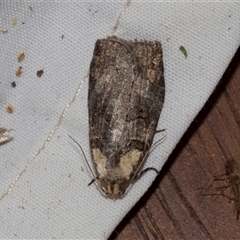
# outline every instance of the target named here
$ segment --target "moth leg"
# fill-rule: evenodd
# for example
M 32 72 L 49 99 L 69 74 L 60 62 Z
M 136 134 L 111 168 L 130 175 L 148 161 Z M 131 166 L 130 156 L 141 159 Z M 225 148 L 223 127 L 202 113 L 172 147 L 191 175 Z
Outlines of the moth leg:
M 223 195 L 223 193 L 226 189 L 230 187 L 230 185 L 227 185 L 223 186 L 217 187 L 214 189 L 218 192 L 221 192 Z
M 212 183 L 206 188 L 199 188 L 197 189 L 201 189 L 200 195 L 203 196 L 216 196 L 216 198 L 212 201 L 215 201 L 218 197 L 219 196 L 224 196 L 228 198 L 229 198 L 228 196 L 224 195 L 224 191 L 231 186 L 229 185 L 228 185 L 217 187 L 214 188 L 212 185 Z M 209 189 L 211 188 L 209 187 L 213 187 L 215 191 L 217 192 L 221 192 L 219 193 L 201 193 L 203 189 L 205 189 L 207 191 Z
M 219 175 L 214 175 L 213 179 L 212 179 L 210 184 L 206 187 L 205 186 L 207 185 L 207 181 L 202 188 L 198 188 L 196 189 L 201 190 L 199 194 L 200 195 L 205 195 L 203 194 L 202 193 L 202 192 L 204 189 L 206 193 L 212 186 L 212 189 L 214 189 L 214 182 L 220 181 L 227 182 L 229 181 L 229 177 L 225 177 L 225 174 L 217 174 Z M 215 188 L 216 191 L 222 191 L 222 192 L 229 187 L 231 186 L 229 185 L 225 186 L 223 186 Z M 221 169 L 220 171 L 222 171 Z
M 227 195 L 223 193 L 210 193 L 208 194 L 202 194 L 202 196 L 216 196 L 216 198 L 212 201 L 214 201 L 220 196 L 222 196 L 230 200 L 229 201 L 229 202 L 234 201 L 235 202 L 236 201 L 235 198 L 230 197 Z
M 229 197 L 229 196 L 223 193 L 219 193 L 221 194 L 216 194 L 224 197 L 225 197 L 230 200 L 229 201 L 229 202 L 234 201 L 235 203 L 236 199 L 236 198 Z
M 229 177 L 223 178 L 215 178 L 215 176 L 213 181 L 228 181 L 229 179 Z
M 95 182 L 97 180 L 99 180 L 99 177 L 95 177 L 97 178 L 93 178 L 88 184 L 89 187 L 93 182 Z
M 94 181 L 95 183 L 95 178 L 91 180 L 88 184 L 89 187 Z
M 165 129 L 159 129 L 158 131 L 157 129 L 155 133 L 163 132 L 167 130 Z

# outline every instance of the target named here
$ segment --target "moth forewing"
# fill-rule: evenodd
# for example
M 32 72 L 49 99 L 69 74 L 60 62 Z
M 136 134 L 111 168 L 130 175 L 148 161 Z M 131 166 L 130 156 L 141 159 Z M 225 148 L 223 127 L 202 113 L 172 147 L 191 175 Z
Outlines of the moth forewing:
M 129 41 L 115 37 L 107 37 L 109 38 L 97 40 L 90 68 L 88 99 L 89 121 L 89 134 L 91 154 L 98 180 L 108 196 L 112 198 L 122 197 L 129 185 L 139 172 L 149 152 L 163 105 L 165 88 L 163 74 L 162 50 L 160 42 L 156 41 Z

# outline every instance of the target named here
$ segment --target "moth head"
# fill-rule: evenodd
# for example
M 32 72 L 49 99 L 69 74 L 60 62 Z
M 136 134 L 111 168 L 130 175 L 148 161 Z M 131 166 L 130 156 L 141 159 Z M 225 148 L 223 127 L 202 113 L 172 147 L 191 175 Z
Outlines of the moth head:
M 118 163 L 116 167 L 109 167 L 109 160 L 107 163 L 107 157 L 103 154 L 99 148 L 95 148 L 91 149 L 93 159 L 96 169 L 97 177 L 93 172 L 87 160 L 83 150 L 81 146 L 70 136 L 69 136 L 80 148 L 83 154 L 87 164 L 94 178 L 89 184 L 90 186 L 95 180 L 101 191 L 109 197 L 113 199 L 120 198 L 124 195 L 129 186 L 137 175 L 139 169 L 138 164 L 142 158 L 143 152 L 136 149 L 134 149 L 121 156 Z
M 117 199 L 123 197 L 131 182 L 132 181 L 119 181 L 115 182 L 109 181 L 106 179 L 103 179 L 99 180 L 99 181 L 101 189 L 106 196 L 113 199 Z
M 96 168 L 98 185 L 101 189 L 107 196 L 115 199 L 123 196 L 129 186 L 136 175 L 138 167 L 143 155 L 142 151 L 134 149 L 124 154 L 119 157 L 113 156 L 113 160 L 108 158 L 97 148 L 93 148 L 92 153 L 93 158 Z

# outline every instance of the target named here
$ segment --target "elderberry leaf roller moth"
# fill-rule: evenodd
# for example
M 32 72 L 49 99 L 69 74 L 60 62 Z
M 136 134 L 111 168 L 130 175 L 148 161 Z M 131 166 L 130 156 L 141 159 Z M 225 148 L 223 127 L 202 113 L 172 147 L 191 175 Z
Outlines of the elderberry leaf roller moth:
M 161 111 L 163 106 L 165 89 L 163 70 L 162 50 L 160 42 L 156 41 L 130 41 L 111 36 L 105 39 L 101 39 L 96 42 L 92 60 L 90 66 L 89 86 L 88 95 L 89 125 L 89 135 L 91 155 L 94 164 L 96 176 L 95 179 L 101 190 L 109 197 L 114 199 L 122 197 L 129 186 L 139 175 L 143 165 L 149 153 L 151 147 Z

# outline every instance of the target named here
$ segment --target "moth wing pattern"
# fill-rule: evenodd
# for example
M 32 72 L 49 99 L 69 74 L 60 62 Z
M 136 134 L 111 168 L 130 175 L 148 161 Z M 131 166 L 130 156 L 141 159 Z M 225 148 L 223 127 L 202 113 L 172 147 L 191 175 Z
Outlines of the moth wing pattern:
M 165 90 L 161 44 L 157 41 L 129 41 L 115 37 L 107 37 L 109 38 L 97 40 L 94 51 L 93 58 L 91 62 L 90 69 L 88 98 L 89 120 L 89 134 L 91 154 L 96 169 L 97 177 L 102 187 L 109 196 L 119 197 L 123 195 L 133 178 L 139 171 L 150 149 L 163 105 Z

